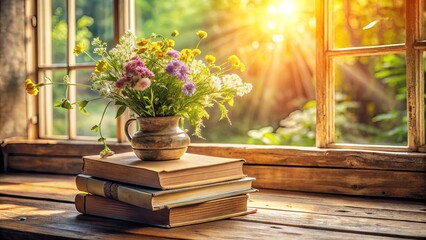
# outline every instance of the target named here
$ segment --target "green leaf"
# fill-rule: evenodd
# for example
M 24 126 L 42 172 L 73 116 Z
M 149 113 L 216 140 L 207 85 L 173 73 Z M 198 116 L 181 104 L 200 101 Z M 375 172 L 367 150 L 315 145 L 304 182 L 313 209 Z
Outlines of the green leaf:
M 317 107 L 316 106 L 316 101 L 314 100 L 310 100 L 312 101 L 307 102 L 304 106 L 303 108 L 305 109 L 309 109 Z
M 231 107 L 234 105 L 234 99 L 233 98 L 229 100 L 228 103 Z
M 106 141 L 106 139 L 102 137 L 101 136 L 98 140 L 98 142 L 102 142 Z
M 94 125 L 91 129 L 91 131 L 96 132 L 100 131 L 99 130 L 99 126 L 98 125 Z
M 88 113 L 85 107 L 86 107 L 89 102 L 90 101 L 84 100 L 82 101 L 80 101 L 76 102 L 76 106 L 77 104 L 79 111 L 80 109 L 80 112 L 86 115 L 88 115 Z
M 377 122 L 393 120 L 398 118 L 398 112 L 396 111 L 392 111 L 387 113 L 376 115 L 378 116 L 373 117 L 373 122 Z
M 126 106 L 120 106 L 120 107 L 117 111 L 115 119 L 116 118 L 117 118 L 122 115 L 125 111 L 126 110 Z
M 72 105 L 68 99 L 62 98 L 62 99 L 55 103 L 54 106 L 56 107 L 63 108 L 69 110 L 73 109 Z

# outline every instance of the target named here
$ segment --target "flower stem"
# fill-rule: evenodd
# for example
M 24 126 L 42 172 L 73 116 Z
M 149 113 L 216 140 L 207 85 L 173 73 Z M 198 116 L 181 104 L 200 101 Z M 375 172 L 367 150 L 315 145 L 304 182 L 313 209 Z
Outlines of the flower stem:
M 106 106 L 103 111 L 100 121 L 98 125 L 99 127 L 99 131 L 100 137 L 104 146 L 105 149 L 109 149 L 107 145 L 106 144 L 106 139 L 103 137 L 102 132 L 102 126 L 101 128 L 103 120 L 103 119 L 105 115 L 106 111 L 111 103 L 113 102 L 111 100 Z

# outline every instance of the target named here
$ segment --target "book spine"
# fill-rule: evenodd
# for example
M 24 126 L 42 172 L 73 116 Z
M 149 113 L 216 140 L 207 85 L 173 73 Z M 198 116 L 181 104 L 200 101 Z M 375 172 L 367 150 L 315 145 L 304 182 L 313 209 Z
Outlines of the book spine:
M 163 209 L 159 211 L 152 211 L 116 201 L 92 195 L 84 194 L 78 194 L 75 199 L 75 208 L 81 213 L 96 216 L 147 224 L 166 228 L 189 225 L 234 217 L 256 212 L 256 209 L 247 209 L 247 195 L 243 195 L 219 200 L 215 200 L 205 203 L 187 206 L 180 209 L 176 209 L 177 212 L 173 213 L 168 209 Z
M 157 172 L 135 167 L 130 167 L 124 164 L 113 164 L 106 162 L 95 160 L 85 157 L 83 157 L 83 163 L 82 174 L 96 177 L 104 179 L 109 179 L 114 181 L 143 186 L 158 189 L 164 189 L 160 184 L 159 176 Z
M 117 201 L 111 200 L 104 198 L 86 194 L 77 194 L 75 198 L 75 206 L 78 212 L 85 214 L 96 216 L 128 221 L 168 228 L 170 227 L 169 222 L 168 215 L 168 211 L 166 210 L 162 212 L 161 211 L 155 212 L 155 215 L 152 211 L 123 203 Z
M 151 194 L 131 189 L 114 182 L 97 179 L 84 175 L 78 175 L 76 178 L 76 185 L 78 190 L 96 195 L 134 205 L 139 207 L 148 209 L 153 210 L 152 200 L 152 196 Z

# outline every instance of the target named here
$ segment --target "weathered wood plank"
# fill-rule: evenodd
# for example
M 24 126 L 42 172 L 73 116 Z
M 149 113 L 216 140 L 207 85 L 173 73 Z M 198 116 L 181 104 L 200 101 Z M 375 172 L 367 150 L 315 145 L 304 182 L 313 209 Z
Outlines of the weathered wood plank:
M 332 149 L 304 148 L 277 146 L 262 146 L 219 144 L 191 144 L 187 152 L 223 157 L 229 157 L 244 158 L 250 164 L 272 165 L 295 166 L 330 167 L 360 169 L 377 169 L 403 171 L 415 171 L 426 172 L 426 153 L 420 153 L 387 152 L 354 150 Z
M 26 171 L 46 173 L 69 174 L 77 174 L 81 172 L 83 161 L 81 157 L 60 157 L 46 156 L 24 155 L 11 155 L 7 157 L 7 166 L 9 171 L 13 170 L 22 171 Z
M 39 174 L 16 173 L 12 174 L 0 174 L 0 194 L 3 195 L 24 197 L 44 199 L 48 199 L 73 203 L 75 195 L 80 192 L 76 189 L 75 182 L 75 176 L 70 176 L 47 174 Z
M 58 201 L 64 201 L 72 203 L 74 202 L 75 195 L 79 192 L 75 189 L 67 189 L 55 187 L 38 186 L 29 184 L 22 184 L 18 185 L 12 184 L 4 184 L 0 183 L 0 195 L 4 195 L 22 197 L 26 197 L 42 199 L 48 199 Z
M 344 206 L 349 207 L 371 209 L 379 209 L 411 212 L 426 213 L 426 202 L 419 200 L 400 199 L 376 197 L 366 197 L 348 196 L 332 194 L 314 193 L 281 190 L 261 189 L 258 193 L 251 194 L 251 198 L 255 200 L 258 199 L 267 201 L 269 205 L 273 207 L 276 204 L 283 204 L 290 202 L 308 204 L 314 204 L 338 207 Z
M 367 238 L 374 237 L 376 233 L 391 237 L 406 237 L 407 226 L 419 227 L 418 224 L 424 224 L 426 214 L 423 202 L 415 201 L 407 201 L 388 199 L 374 199 L 321 194 L 267 190 L 262 190 L 258 193 L 252 194 L 249 206 L 258 207 L 260 216 L 250 219 L 242 218 L 241 221 L 250 221 L 250 228 L 257 229 L 258 225 L 254 222 L 261 222 L 265 225 L 267 220 L 278 229 L 286 229 L 285 234 L 294 234 L 300 232 L 304 233 L 307 228 L 322 232 L 319 236 L 326 238 L 331 234 L 341 237 L 343 233 L 357 232 L 367 234 Z M 0 179 L 0 192 L 8 195 L 7 191 L 14 191 L 17 196 L 22 189 L 22 196 L 28 196 L 34 198 L 53 199 L 60 200 L 64 199 L 72 203 L 71 197 L 78 191 L 74 189 L 74 176 L 67 176 L 40 174 L 1 174 Z M 137 231 L 131 234 L 153 235 L 159 237 L 181 237 L 183 233 L 172 233 L 175 235 L 158 235 L 158 228 L 144 228 L 141 232 Z M 14 197 L 9 204 L 1 205 L 2 213 L 6 210 L 15 211 L 16 206 L 9 205 L 18 202 Z M 75 230 L 75 226 L 68 226 L 69 222 L 55 225 L 62 230 Z M 405 226 L 402 232 L 389 232 L 387 228 L 393 228 L 397 225 Z M 4 230 L 0 232 L 19 233 L 21 225 Z M 44 201 L 18 199 L 18 201 L 33 201 L 42 205 L 57 204 Z M 23 205 L 23 212 L 26 213 L 37 205 Z M 105 223 L 103 219 L 94 218 L 96 222 L 104 226 Z M 41 236 L 46 237 L 49 230 L 38 232 Z M 302 238 L 315 235 L 319 233 L 312 235 L 296 235 Z M 191 231 L 198 229 L 200 225 L 195 225 Z M 358 238 L 358 235 L 351 235 L 347 238 Z M 72 204 L 67 204 L 72 206 L 68 211 L 75 211 Z M 235 226 L 243 225 L 247 224 L 238 222 Z M 263 227 L 258 231 L 269 231 Z M 367 224 L 367 228 L 362 227 L 358 229 L 363 224 Z M 414 233 L 411 237 L 422 236 Z M 0 199 L 11 199 L 13 198 L 0 197 Z M 268 236 L 259 235 L 262 239 Z M 6 186 L 6 192 L 1 190 Z M 220 227 L 225 228 L 228 223 Z M 323 230 L 328 231 L 325 236 Z M 96 223 L 93 227 L 99 227 Z M 1 200 L 1 204 L 6 203 Z M 209 229 L 207 233 L 213 231 Z M 105 231 L 101 228 L 100 232 Z M 25 192 L 27 188 L 31 189 Z M 346 224 L 346 221 L 352 224 Z M 15 213 L 15 217 L 19 215 Z
M 232 157 L 245 158 L 248 164 L 293 166 L 331 167 L 361 169 L 377 169 L 403 171 L 415 171 L 426 172 L 426 153 L 383 152 L 379 151 L 348 150 L 340 149 L 325 149 L 302 147 L 268 146 L 245 145 L 229 144 L 191 144 L 187 152 L 224 157 Z M 81 141 L 65 141 L 14 139 L 5 139 L 4 148 L 7 154 L 54 156 L 70 156 L 79 157 L 85 155 L 97 154 L 102 149 L 102 145 L 93 142 Z M 116 153 L 131 151 L 130 145 L 123 143 L 111 143 L 110 146 Z
M 11 155 L 15 154 L 24 155 L 53 156 L 80 157 L 86 155 L 93 155 L 98 154 L 103 149 L 103 145 L 94 141 L 84 141 L 62 140 L 42 140 L 16 139 L 12 138 L 10 139 L 5 139 L 3 146 L 7 154 Z M 130 145 L 127 143 L 109 143 L 110 148 L 117 153 L 132 151 Z
M 89 216 L 79 214 L 74 208 L 73 204 L 14 198 L 0 197 L 0 239 L 14 239 L 5 233 L 22 234 L 27 234 L 34 239 L 46 236 L 76 239 L 133 239 L 149 237 L 188 239 L 228 239 L 232 238 L 257 239 L 297 238 L 302 239 L 366 239 L 364 234 L 356 234 L 332 230 L 321 230 L 291 226 L 286 226 L 284 221 L 277 224 L 260 222 L 269 217 L 276 217 L 269 211 L 263 211 L 257 219 L 239 218 L 241 220 L 226 220 L 170 229 L 161 229 L 127 222 Z M 389 239 L 372 234 L 367 237 L 371 239 Z M 285 220 L 285 215 L 275 219 Z
M 413 201 L 377 198 L 367 198 L 351 197 L 335 195 L 271 190 L 262 189 L 257 193 L 251 194 L 249 205 L 252 207 L 304 212 L 309 213 L 315 213 L 372 218 L 389 219 L 395 219 L 411 221 L 426 222 L 426 203 L 419 201 Z M 73 202 L 75 194 L 79 192 L 75 187 L 75 177 L 49 174 L 30 174 L 24 173 L 18 174 L 0 174 L 0 193 L 13 196 L 22 196 L 34 198 L 58 200 L 63 201 Z
M 283 194 L 277 196 L 273 196 L 266 194 L 261 192 L 250 195 L 249 207 L 276 210 L 280 210 L 303 213 L 313 213 L 317 214 L 338 216 L 366 218 L 392 220 L 397 220 L 415 222 L 426 223 L 426 211 L 408 211 L 393 209 L 391 208 L 387 209 L 376 207 L 376 208 L 352 206 L 349 205 L 355 205 L 359 199 L 354 199 L 355 204 L 344 204 L 343 201 L 338 204 L 334 203 L 329 204 L 319 203 L 315 201 L 309 201 L 308 197 L 312 194 L 306 194 L 306 199 L 300 199 L 294 198 L 292 194 L 287 195 Z M 340 201 L 339 197 L 335 196 L 335 200 Z M 376 203 L 380 203 L 380 199 L 376 199 Z M 423 209 L 426 207 L 424 204 Z
M 265 223 L 282 224 L 288 226 L 308 227 L 311 228 L 335 231 L 336 230 L 369 235 L 376 235 L 392 237 L 413 238 L 422 239 L 426 238 L 426 223 L 413 222 L 393 220 L 389 220 L 365 218 L 340 216 L 317 214 L 307 214 L 302 212 L 280 211 L 276 211 L 268 209 L 258 209 L 258 213 L 245 216 L 242 218 L 237 217 L 236 219 L 241 219 L 255 221 Z
M 380 196 L 413 198 L 426 199 L 426 173 L 420 172 L 408 172 L 386 171 L 368 170 L 346 169 L 309 168 L 297 167 L 287 167 L 267 166 L 245 165 L 244 170 L 245 174 L 256 178 L 256 181 L 253 183 L 254 187 L 261 188 L 280 189 L 297 191 L 316 192 L 357 195 L 370 196 Z
M 21 183 L 38 185 L 43 186 L 57 186 L 63 188 L 75 188 L 75 176 L 71 175 L 46 174 L 37 173 L 5 173 L 0 175 L 0 183 L 10 183 L 21 184 Z

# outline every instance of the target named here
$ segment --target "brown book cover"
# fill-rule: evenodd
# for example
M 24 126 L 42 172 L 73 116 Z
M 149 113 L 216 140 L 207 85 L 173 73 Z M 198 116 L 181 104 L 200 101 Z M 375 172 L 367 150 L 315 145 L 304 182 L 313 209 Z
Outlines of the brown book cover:
M 243 166 L 244 159 L 213 157 L 209 156 L 185 153 L 179 160 L 163 161 L 143 161 L 137 158 L 133 152 L 128 152 L 114 155 L 107 158 L 102 158 L 98 155 L 86 156 L 83 157 L 83 166 L 82 173 L 86 175 L 127 183 L 159 189 L 173 189 L 206 184 L 236 179 L 244 177 L 242 166 Z
M 78 190 L 100 196 L 116 200 L 140 207 L 155 211 L 165 208 L 171 208 L 188 205 L 226 197 L 234 196 L 258 191 L 252 188 L 252 182 L 255 178 L 246 177 L 240 179 L 208 184 L 169 190 L 162 190 L 121 183 L 109 180 L 102 179 L 86 175 L 80 174 L 76 177 L 76 185 Z
M 117 201 L 89 194 L 77 194 L 75 200 L 75 204 L 77 211 L 85 214 L 127 221 L 168 228 L 188 225 L 212 221 L 230 218 L 256 212 L 254 209 L 247 210 L 247 194 L 214 200 L 202 203 L 168 209 L 164 209 L 157 211 L 153 211 Z

